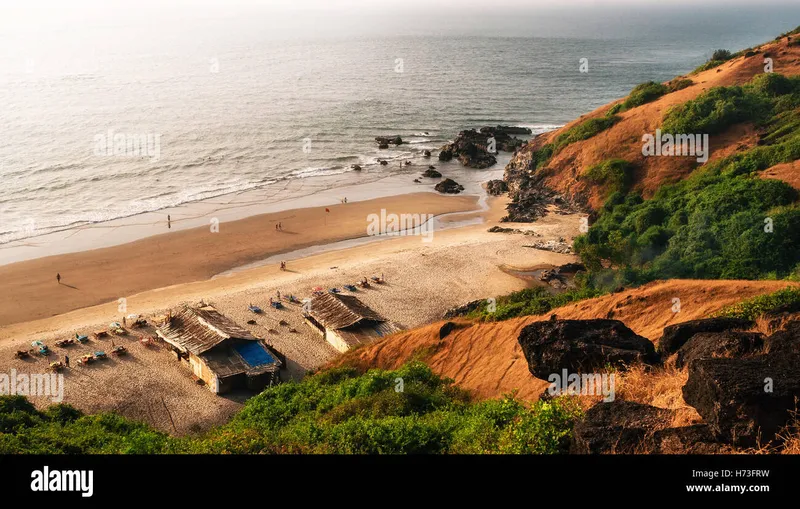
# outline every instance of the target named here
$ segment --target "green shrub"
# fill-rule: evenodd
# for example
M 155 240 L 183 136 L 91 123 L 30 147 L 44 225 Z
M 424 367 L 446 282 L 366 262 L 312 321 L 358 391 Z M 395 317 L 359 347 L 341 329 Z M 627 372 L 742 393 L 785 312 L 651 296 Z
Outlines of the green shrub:
M 681 90 L 686 88 L 694 84 L 693 80 L 686 78 L 676 78 L 668 83 L 667 86 L 669 92 L 673 92 Z
M 673 107 L 669 109 L 664 118 L 662 128 L 665 133 L 678 134 L 689 134 L 700 133 L 715 134 L 723 131 L 734 124 L 746 121 L 760 123 L 769 117 L 770 105 L 766 97 L 737 86 L 732 87 L 715 87 L 694 99 Z
M 800 288 L 794 286 L 785 288 L 775 292 L 746 299 L 740 302 L 726 307 L 717 312 L 715 316 L 739 318 L 745 319 L 754 320 L 764 315 L 782 311 L 795 312 L 800 311 Z
M 592 166 L 583 173 L 582 178 L 594 183 L 605 185 L 612 193 L 623 191 L 627 191 L 632 182 L 634 167 L 631 163 L 621 159 L 610 159 Z
M 726 61 L 731 59 L 733 55 L 729 50 L 725 49 L 719 49 L 714 51 L 714 52 L 709 60 L 712 61 Z
M 171 438 L 148 427 L 111 414 L 83 415 L 66 405 L 58 405 L 40 413 L 23 397 L 0 396 L 0 453 L 35 453 L 95 454 L 118 453 L 146 454 L 167 453 L 324 453 L 349 454 L 515 453 L 565 453 L 573 423 L 581 412 L 573 402 L 561 399 L 548 403 L 537 403 L 528 408 L 512 396 L 473 404 L 466 393 L 453 385 L 453 381 L 436 376 L 424 363 L 412 362 L 395 371 L 371 370 L 362 374 L 351 368 L 334 368 L 306 378 L 300 382 L 290 382 L 271 387 L 248 401 L 230 422 L 198 437 Z
M 518 291 L 504 296 L 496 297 L 495 307 L 493 311 L 484 306 L 468 314 L 467 317 L 488 321 L 501 321 L 520 316 L 544 314 L 556 308 L 561 307 L 576 301 L 597 297 L 606 293 L 588 284 L 579 274 L 576 278 L 576 288 L 570 289 L 560 293 L 554 294 L 549 293 L 546 288 L 538 286 Z
M 670 90 L 663 84 L 650 81 L 636 86 L 631 92 L 627 98 L 622 104 L 622 110 L 628 110 L 646 103 L 651 102 L 666 94 Z

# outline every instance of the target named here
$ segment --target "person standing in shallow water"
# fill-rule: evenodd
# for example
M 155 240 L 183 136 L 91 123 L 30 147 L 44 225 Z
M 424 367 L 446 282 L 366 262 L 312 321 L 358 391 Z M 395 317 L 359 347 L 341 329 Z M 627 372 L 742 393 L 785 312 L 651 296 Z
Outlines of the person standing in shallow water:
M 57 279 L 58 284 L 60 284 L 61 278 L 60 273 L 57 273 L 56 279 Z
M 168 229 L 171 229 L 171 217 L 172 216 L 168 215 Z

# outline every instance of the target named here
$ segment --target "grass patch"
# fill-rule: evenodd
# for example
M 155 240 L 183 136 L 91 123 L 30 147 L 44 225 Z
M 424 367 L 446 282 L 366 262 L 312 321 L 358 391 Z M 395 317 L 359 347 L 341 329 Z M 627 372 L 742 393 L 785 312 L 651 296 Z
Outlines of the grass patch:
M 610 159 L 592 166 L 583 173 L 582 178 L 596 184 L 600 184 L 606 186 L 611 193 L 618 192 L 627 191 L 632 182 L 633 178 L 634 165 L 622 159 Z
M 715 316 L 747 319 L 754 321 L 764 315 L 785 311 L 793 312 L 800 311 L 800 288 L 792 287 L 788 287 L 775 292 L 746 299 L 738 303 L 726 307 L 717 312 Z
M 631 92 L 627 98 L 622 104 L 622 110 L 628 110 L 633 108 L 653 101 L 666 94 L 669 90 L 667 86 L 661 83 L 650 81 L 636 86 Z
M 468 314 L 467 317 L 487 321 L 501 321 L 516 317 L 543 314 L 576 301 L 597 297 L 607 293 L 596 288 L 579 280 L 578 288 L 569 290 L 558 294 L 552 294 L 542 287 L 535 287 L 515 292 L 497 298 L 494 313 L 484 306 Z

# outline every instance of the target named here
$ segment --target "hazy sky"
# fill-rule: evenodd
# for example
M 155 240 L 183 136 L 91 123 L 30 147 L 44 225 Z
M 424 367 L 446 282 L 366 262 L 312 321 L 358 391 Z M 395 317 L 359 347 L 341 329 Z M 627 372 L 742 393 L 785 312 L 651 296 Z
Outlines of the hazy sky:
M 384 35 L 449 34 L 453 33 L 520 36 L 581 36 L 585 26 L 593 26 L 589 36 L 612 37 L 617 24 L 641 25 L 689 21 L 695 13 L 705 9 L 707 18 L 722 25 L 732 19 L 738 10 L 744 8 L 755 12 L 753 23 L 781 22 L 787 26 L 800 24 L 800 16 L 787 15 L 786 9 L 794 9 L 800 14 L 800 2 L 796 0 L 401 0 L 397 1 L 383 0 L 0 0 L 0 37 L 8 33 L 42 32 L 55 27 L 69 30 L 89 26 L 117 26 L 143 23 L 181 29 L 181 19 L 201 19 L 221 26 L 225 20 L 233 20 L 229 26 L 258 29 L 281 36 L 332 35 Z

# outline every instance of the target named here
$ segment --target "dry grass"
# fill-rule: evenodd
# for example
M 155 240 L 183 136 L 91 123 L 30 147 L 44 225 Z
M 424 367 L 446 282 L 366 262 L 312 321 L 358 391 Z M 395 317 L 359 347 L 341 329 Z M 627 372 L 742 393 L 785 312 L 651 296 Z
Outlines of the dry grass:
M 687 370 L 680 370 L 667 364 L 663 367 L 653 368 L 642 365 L 636 365 L 618 376 L 617 395 L 621 399 L 672 410 L 676 413 L 671 426 L 677 427 L 692 425 L 701 421 L 701 417 L 694 408 L 687 405 L 683 398 L 682 389 L 688 378 Z

